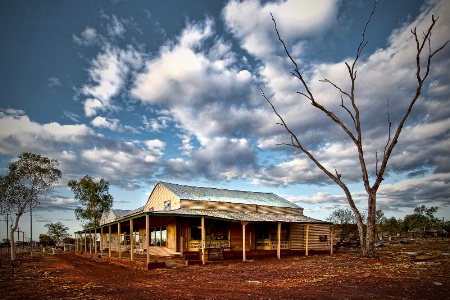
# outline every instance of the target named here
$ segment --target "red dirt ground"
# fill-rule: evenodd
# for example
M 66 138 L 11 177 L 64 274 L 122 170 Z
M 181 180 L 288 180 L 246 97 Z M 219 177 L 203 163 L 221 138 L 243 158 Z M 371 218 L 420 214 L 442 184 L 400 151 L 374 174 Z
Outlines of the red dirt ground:
M 436 240 L 405 245 L 391 245 L 380 248 L 377 259 L 364 259 L 357 253 L 339 253 L 335 255 L 293 256 L 283 258 L 279 260 L 272 258 L 257 259 L 252 262 L 244 262 L 237 260 L 216 261 L 200 266 L 155 269 L 149 271 L 116 265 L 103 261 L 85 258 L 69 253 L 59 253 L 54 255 L 46 253 L 23 254 L 19 256 L 21 263 L 13 276 L 9 261 L 2 257 L 3 266 L 0 270 L 0 299 L 7 299 L 450 299 L 450 241 Z M 417 250 L 416 254 L 404 253 Z

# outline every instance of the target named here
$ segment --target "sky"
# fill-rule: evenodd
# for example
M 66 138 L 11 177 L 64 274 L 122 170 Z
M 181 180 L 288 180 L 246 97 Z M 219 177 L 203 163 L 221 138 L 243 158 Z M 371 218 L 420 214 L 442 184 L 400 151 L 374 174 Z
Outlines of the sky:
M 334 1 L 199 1 L 129 1 L 113 0 L 47 1 L 1 0 L 0 6 L 0 174 L 6 174 L 8 165 L 24 152 L 31 152 L 58 160 L 62 176 L 52 191 L 40 196 L 40 205 L 32 210 L 33 240 L 48 231 L 44 224 L 61 222 L 70 228 L 70 233 L 80 230 L 83 223 L 75 219 L 74 210 L 79 205 L 67 185 L 68 181 L 88 175 L 109 181 L 115 209 L 136 209 L 144 204 L 157 181 L 248 191 L 272 192 L 303 207 L 307 216 L 325 220 L 334 209 L 348 207 L 343 191 L 295 148 L 281 145 L 291 139 L 261 94 L 260 86 L 301 141 L 328 169 L 338 171 L 351 190 L 359 209 L 366 210 L 367 200 L 354 145 L 335 125 L 298 93 L 303 91 L 299 81 L 291 75 L 293 67 L 277 38 L 270 12 L 275 17 L 280 33 L 298 64 L 317 101 L 327 107 L 348 124 L 352 121 L 341 106 L 339 90 L 320 80 L 327 79 L 346 91 L 351 88 L 345 62 L 352 64 L 366 23 L 373 8 L 373 2 L 364 0 Z M 395 129 L 416 89 L 415 60 L 415 44 L 410 30 L 415 27 L 420 34 L 430 24 L 432 15 L 439 16 L 431 41 L 431 48 L 435 49 L 450 39 L 450 1 L 426 1 L 398 0 L 379 2 L 365 33 L 367 44 L 357 64 L 356 101 L 361 112 L 365 156 L 372 183 L 375 170 L 375 153 L 382 153 L 388 138 L 387 111 Z M 450 104 L 450 45 L 434 57 L 430 74 L 396 145 L 378 193 L 377 206 L 389 217 L 403 218 L 420 205 L 439 207 L 436 217 L 450 219 Z M 30 214 L 23 215 L 19 226 L 26 239 L 30 238 Z M 0 240 L 6 237 L 6 216 L 0 216 Z

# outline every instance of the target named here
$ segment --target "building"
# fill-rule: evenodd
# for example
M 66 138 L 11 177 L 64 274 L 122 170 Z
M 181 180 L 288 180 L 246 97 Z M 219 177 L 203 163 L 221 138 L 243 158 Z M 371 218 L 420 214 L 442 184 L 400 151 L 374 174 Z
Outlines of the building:
M 168 255 L 197 256 L 203 261 L 233 257 L 241 257 L 245 261 L 247 257 L 259 255 L 276 255 L 279 259 L 283 253 L 299 253 L 308 255 L 309 251 L 321 251 L 332 252 L 332 244 L 330 232 L 330 223 L 304 216 L 302 208 L 291 202 L 272 193 L 251 192 L 181 185 L 164 182 L 159 182 L 155 186 L 145 205 L 135 210 L 112 210 L 101 218 L 100 227 L 76 233 L 77 251 L 87 251 L 87 236 L 94 234 L 98 243 L 94 250 L 110 256 L 112 251 L 120 253 L 129 252 L 132 260 L 136 254 L 147 254 L 147 263 L 152 254 L 164 253 Z

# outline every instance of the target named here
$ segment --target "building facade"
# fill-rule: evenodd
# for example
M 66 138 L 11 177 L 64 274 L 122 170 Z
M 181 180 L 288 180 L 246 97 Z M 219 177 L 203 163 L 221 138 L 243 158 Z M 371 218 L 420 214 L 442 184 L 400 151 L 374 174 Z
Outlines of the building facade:
M 103 216 L 100 222 L 100 227 L 76 233 L 77 251 L 87 250 L 86 236 L 95 233 L 96 246 L 95 251 L 111 255 L 112 250 L 119 253 L 130 252 L 132 260 L 135 254 L 147 254 L 147 262 L 151 255 L 198 255 L 202 261 L 232 257 L 242 257 L 244 261 L 248 256 L 273 254 L 280 258 L 282 253 L 303 253 L 307 255 L 311 251 L 332 251 L 332 242 L 330 232 L 330 223 L 304 216 L 302 208 L 291 202 L 272 193 L 251 192 L 181 185 L 164 182 L 159 182 L 155 186 L 145 205 L 135 210 L 112 210 Z

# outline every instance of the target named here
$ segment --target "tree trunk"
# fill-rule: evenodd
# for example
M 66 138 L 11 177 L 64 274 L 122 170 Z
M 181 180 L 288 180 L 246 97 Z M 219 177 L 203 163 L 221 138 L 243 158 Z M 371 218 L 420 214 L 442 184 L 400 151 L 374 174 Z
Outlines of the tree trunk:
M 16 258 L 15 245 L 14 236 L 15 230 L 17 230 L 18 225 L 18 221 L 16 218 L 16 225 L 13 227 L 11 229 L 9 234 L 11 254 L 11 261 L 14 261 Z
M 362 245 L 362 250 L 363 256 L 371 258 L 375 257 L 375 245 L 374 247 L 375 239 L 375 226 L 376 204 L 376 191 L 371 190 L 367 192 L 369 193 L 368 200 L 368 214 L 367 218 L 365 234 L 364 238 L 365 240 L 364 245 Z
M 14 225 L 11 229 L 10 233 L 11 249 L 11 261 L 14 261 L 16 258 L 15 243 L 14 238 L 14 234 L 17 229 L 18 229 L 19 221 L 20 218 L 23 213 L 23 209 L 20 207 L 18 210 L 18 211 Z

